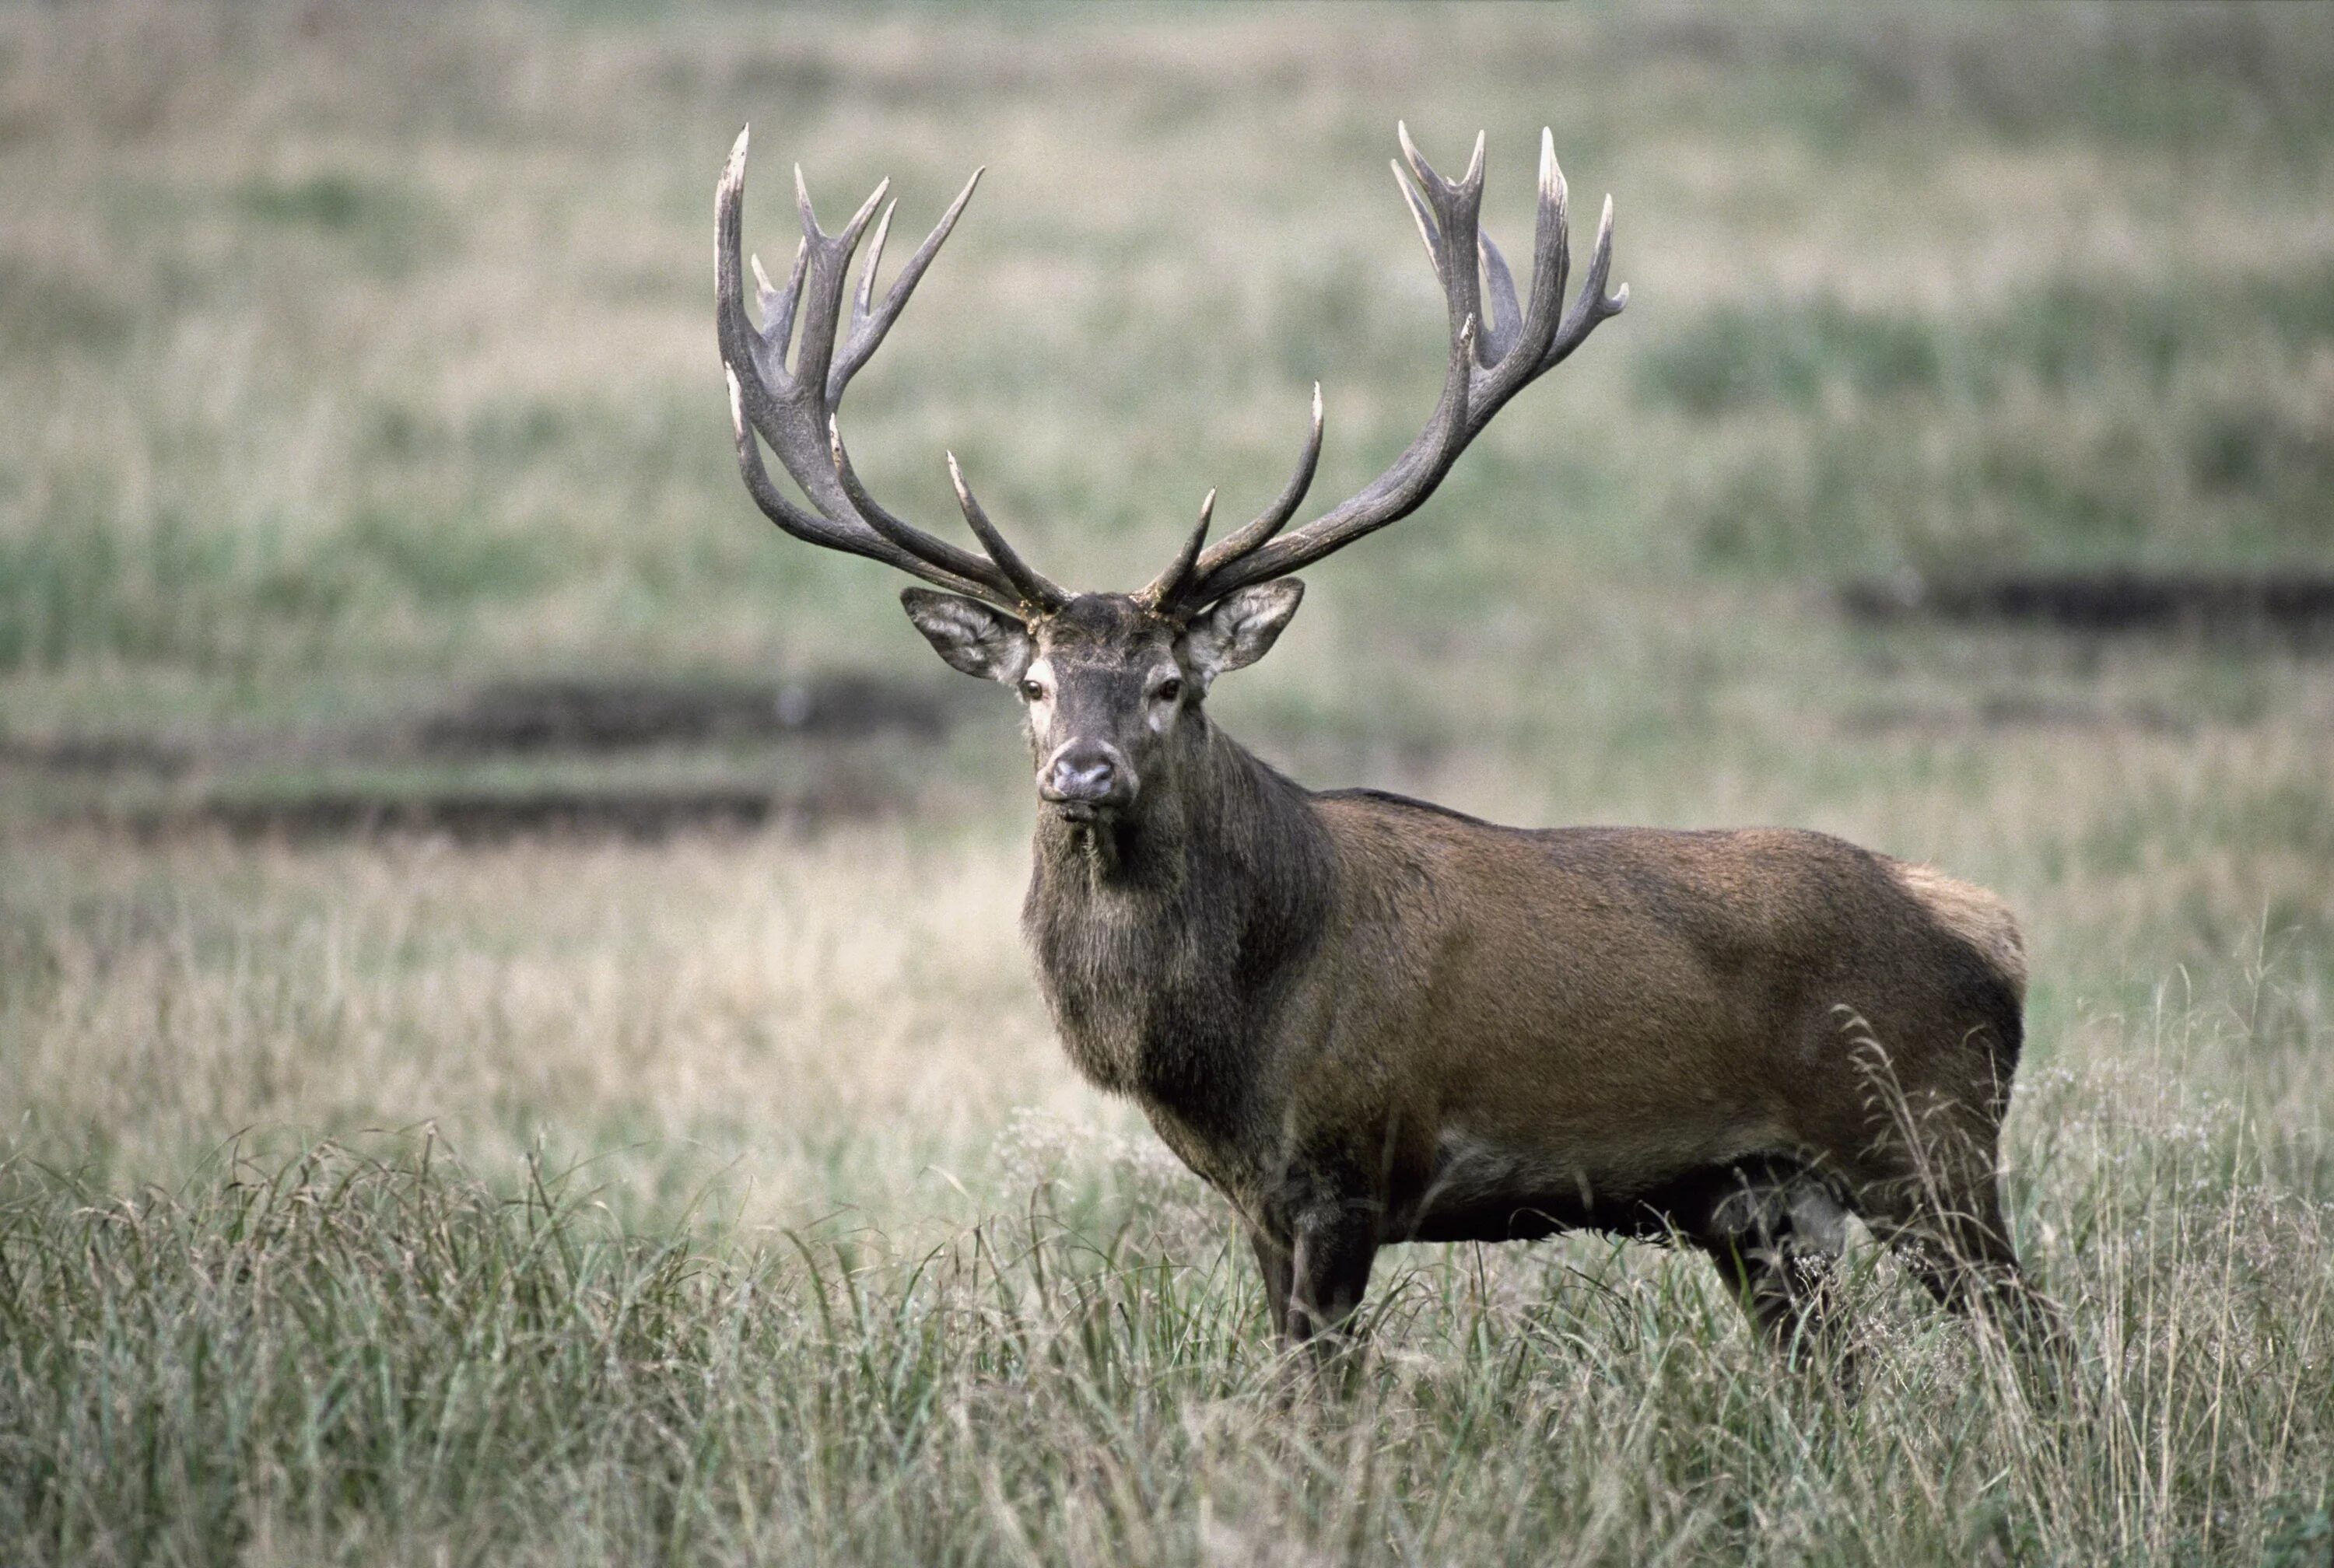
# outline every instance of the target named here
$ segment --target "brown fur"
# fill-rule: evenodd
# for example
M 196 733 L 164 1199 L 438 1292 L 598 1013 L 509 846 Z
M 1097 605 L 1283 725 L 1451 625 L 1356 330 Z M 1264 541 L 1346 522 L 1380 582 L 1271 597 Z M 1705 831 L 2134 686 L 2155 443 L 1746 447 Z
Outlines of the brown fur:
M 1230 1200 L 1250 1230 L 1280 1326 L 1296 1339 L 1340 1322 L 1361 1299 L 1374 1251 L 1391 1241 L 1529 1238 L 1579 1226 L 1695 1243 L 1721 1263 L 1761 1324 L 1783 1340 L 1821 1328 L 1823 1266 L 1850 1211 L 1910 1248 L 1941 1298 L 1959 1303 L 1977 1289 L 2024 1302 L 1995 1193 L 1996 1138 L 2021 1042 L 2024 963 L 2015 922 L 1983 890 L 1812 832 L 1507 828 L 1375 791 L 1309 793 L 1261 763 L 1208 723 L 1201 670 L 1162 733 L 1136 722 L 1144 672 L 1167 657 L 1189 661 L 1188 638 L 1117 596 L 1093 595 L 1033 630 L 1030 652 L 1060 685 L 1032 751 L 1041 765 L 1065 733 L 1104 742 L 1143 780 L 1138 798 L 1106 822 L 1075 822 L 1041 812 L 1024 921 L 1042 984 L 1072 1061 L 1092 1082 L 1137 1101 L 1170 1147 Z
M 1893 867 L 1901 884 L 1929 909 L 1938 923 L 1980 950 L 2013 986 L 2021 1005 L 2028 978 L 2023 937 L 2007 907 L 1990 891 L 1951 877 L 1928 865 L 1898 862 Z

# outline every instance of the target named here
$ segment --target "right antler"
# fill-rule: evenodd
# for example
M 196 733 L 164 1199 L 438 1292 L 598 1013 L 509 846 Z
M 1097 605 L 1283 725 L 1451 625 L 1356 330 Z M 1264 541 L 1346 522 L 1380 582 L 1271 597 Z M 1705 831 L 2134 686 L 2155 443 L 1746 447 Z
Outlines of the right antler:
M 1567 312 L 1561 309 L 1569 265 L 1566 184 L 1555 160 L 1551 134 L 1543 130 L 1530 294 L 1519 306 L 1513 277 L 1499 248 L 1480 227 L 1485 142 L 1480 133 L 1469 168 L 1459 182 L 1447 181 L 1431 168 L 1398 122 L 1401 149 L 1417 184 L 1394 169 L 1447 299 L 1452 353 L 1442 394 L 1426 427 L 1389 469 L 1359 493 L 1296 531 L 1275 537 L 1301 500 L 1318 458 L 1321 432 L 1319 393 L 1316 387 L 1311 433 L 1289 488 L 1263 516 L 1195 557 L 1192 546 L 1146 593 L 1167 612 L 1184 618 L 1240 587 L 1288 574 L 1415 510 L 1432 494 L 1471 440 L 1519 390 L 1566 359 L 1603 320 L 1620 313 L 1627 302 L 1627 286 L 1606 297 L 1614 209 L 1607 197 L 1586 283 Z M 1490 310 L 1482 310 L 1480 277 L 1490 283 Z
M 835 412 L 850 380 L 877 349 L 954 225 L 980 178 L 977 170 L 877 305 L 873 303 L 873 283 L 893 210 L 885 206 L 851 309 L 848 333 L 841 332 L 843 293 L 860 236 L 889 188 L 882 182 L 837 236 L 826 236 L 818 226 L 798 167 L 795 175 L 804 236 L 784 289 L 773 288 L 757 256 L 753 263 L 764 326 L 755 329 L 745 313 L 741 262 L 742 203 L 749 131 L 740 131 L 717 194 L 717 320 L 741 473 L 755 501 L 779 528 L 809 543 L 874 558 L 938 585 L 1025 615 L 1058 609 L 1070 595 L 1028 566 L 995 529 L 949 459 L 960 502 L 987 555 L 979 557 L 904 522 L 875 501 L 860 484 L 844 446 Z M 815 511 L 795 505 L 771 482 L 754 438 L 758 430 Z M 799 314 L 802 328 L 790 370 L 786 358 Z

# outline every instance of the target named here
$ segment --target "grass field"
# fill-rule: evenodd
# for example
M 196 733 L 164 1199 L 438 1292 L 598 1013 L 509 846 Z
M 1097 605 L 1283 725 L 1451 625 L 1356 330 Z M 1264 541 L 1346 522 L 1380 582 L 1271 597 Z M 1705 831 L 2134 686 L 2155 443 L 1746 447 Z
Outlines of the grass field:
M 1837 582 L 1987 566 L 2272 572 L 2334 571 L 2334 31 L 2307 7 L 950 9 L 217 7 L 154 4 L 0 8 L 0 1555 L 38 1563 L 2321 1563 L 2334 1541 L 2334 659 L 2285 640 L 1857 625 L 1835 611 Z M 1329 415 L 1320 495 L 1358 488 L 1423 420 L 1441 377 L 1440 303 L 1384 167 L 1398 115 L 1446 162 L 1489 130 L 1491 226 L 1521 243 L 1537 130 L 1550 125 L 1580 210 L 1611 189 L 1630 311 L 1496 424 L 1420 515 L 1310 572 L 1307 608 L 1272 658 L 1210 697 L 1227 727 L 1307 783 L 1401 788 L 1505 821 L 1813 826 L 1989 884 L 2024 920 L 2036 976 L 2008 1157 L 2018 1242 L 2073 1322 L 2079 1370 L 2043 1387 L 1863 1246 L 1851 1255 L 1867 1371 L 1853 1403 L 1775 1368 L 1699 1259 L 1596 1240 L 1390 1253 L 1374 1287 L 1366 1360 L 1337 1397 L 1293 1393 L 1226 1216 L 1131 1113 L 1071 1079 L 1015 937 L 1029 806 L 1009 703 L 940 669 L 901 619 L 883 571 L 776 537 L 738 486 L 711 334 L 710 193 L 738 125 L 755 125 L 749 240 L 783 260 L 791 159 L 832 216 L 889 173 L 918 233 L 976 163 L 990 169 L 965 221 L 850 404 L 858 466 L 903 512 L 946 525 L 945 445 L 1042 567 L 1081 586 L 1133 586 L 1161 566 L 1210 485 L 1243 517 L 1280 485 L 1317 377 Z M 936 737 L 667 744 L 614 755 L 427 756 L 354 744 L 508 679 L 811 680 L 869 675 L 960 715 Z M 801 779 L 825 803 L 758 832 L 506 841 L 128 833 L 95 812 L 339 790 L 606 788 Z M 164 749 L 172 769 L 55 765 Z

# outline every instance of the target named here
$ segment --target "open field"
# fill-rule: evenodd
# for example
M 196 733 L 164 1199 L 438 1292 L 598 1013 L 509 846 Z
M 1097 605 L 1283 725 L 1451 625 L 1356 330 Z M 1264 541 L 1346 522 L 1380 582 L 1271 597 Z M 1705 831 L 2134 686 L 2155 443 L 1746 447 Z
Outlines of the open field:
M 2276 634 L 2095 637 L 1846 618 L 1835 586 L 1987 565 L 2267 574 L 2334 572 L 2334 31 L 2304 8 L 1770 11 L 1495 7 L 822 13 L 99 5 L 0 10 L 0 1557 L 29 1563 L 2326 1563 L 2334 1539 L 2334 654 Z M 977 162 L 991 168 L 962 226 L 850 404 L 856 461 L 902 512 L 947 524 L 946 445 L 1041 566 L 1079 585 L 1132 585 L 1157 570 L 1210 484 L 1243 517 L 1280 485 L 1317 376 L 1329 413 L 1320 497 L 1365 482 L 1423 419 L 1441 374 L 1439 300 L 1383 168 L 1398 114 L 1437 159 L 1490 131 L 1491 227 L 1520 239 L 1535 132 L 1550 123 L 1581 214 L 1611 189 L 1630 311 L 1500 418 L 1420 515 L 1324 565 L 1279 649 L 1210 697 L 1227 727 L 1307 783 L 1401 788 L 1505 821 L 1814 826 L 1987 883 L 2021 913 L 2036 976 L 2009 1153 L 2018 1241 L 2073 1319 L 2081 1370 L 2044 1388 L 1858 1248 L 1867 1387 L 1851 1405 L 1775 1370 L 1701 1260 L 1596 1241 L 1390 1253 L 1374 1290 L 1369 1357 L 1341 1398 L 1292 1398 L 1226 1217 L 1131 1113 L 1071 1080 L 1015 937 L 1029 808 L 1008 701 L 941 670 L 901 619 L 882 570 L 776 538 L 738 486 L 711 339 L 710 191 L 737 126 L 755 123 L 748 240 L 784 258 L 790 159 L 831 215 L 889 173 L 918 233 Z M 217 804 L 436 799 L 755 794 L 781 803 L 767 826 L 666 836 L 235 835 L 199 825 Z M 688 692 L 621 734 L 480 735 L 513 680 Z

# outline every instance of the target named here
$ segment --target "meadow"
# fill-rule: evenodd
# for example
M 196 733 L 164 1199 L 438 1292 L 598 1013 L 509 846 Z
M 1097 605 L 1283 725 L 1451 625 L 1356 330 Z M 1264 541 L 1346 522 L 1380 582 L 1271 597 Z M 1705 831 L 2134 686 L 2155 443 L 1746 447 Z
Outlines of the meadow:
M 2334 572 L 2334 32 L 2305 7 L 1389 7 L 785 10 L 583 5 L 454 8 L 118 4 L 0 9 L 0 1558 L 30 1563 L 2327 1563 L 2334 1533 L 2334 664 L 2324 642 L 2223 631 L 2114 637 L 1845 617 L 1837 588 L 1986 568 L 2291 574 Z M 1162 564 L 1210 485 L 1244 518 L 1281 485 L 1317 378 L 1328 409 L 1320 498 L 1366 483 L 1423 421 L 1442 376 L 1441 302 L 1384 168 L 1397 116 L 1446 165 L 1489 132 L 1488 226 L 1519 247 L 1538 130 L 1549 125 L 1582 216 L 1610 189 L 1629 311 L 1500 418 L 1420 515 L 1310 571 L 1307 606 L 1271 658 L 1210 697 L 1220 723 L 1308 784 L 1394 787 L 1507 822 L 1811 826 L 1987 884 L 2021 914 L 2035 974 L 2007 1157 L 2017 1243 L 2071 1320 L 2077 1368 L 2053 1382 L 1925 1299 L 1876 1247 L 1850 1253 L 1865 1384 L 1854 1400 L 1774 1364 L 1702 1259 L 1585 1236 L 1527 1246 L 1396 1249 L 1380 1263 L 1360 1361 L 1333 1394 L 1292 1380 L 1229 1217 L 1130 1111 L 1073 1080 L 1015 934 L 1031 808 L 1010 700 L 943 670 L 901 618 L 884 570 L 776 536 L 738 485 L 711 334 L 711 193 L 738 126 L 755 126 L 748 242 L 784 260 L 793 160 L 830 218 L 889 174 L 912 234 L 984 163 L 979 197 L 849 405 L 854 459 L 898 510 L 952 530 L 944 446 L 1039 566 L 1075 585 L 1132 587 Z M 929 734 L 761 736 L 477 756 L 378 742 L 506 682 L 815 683 L 865 678 L 946 716 Z M 661 836 L 235 833 L 218 802 L 761 788 L 794 802 L 764 824 Z

